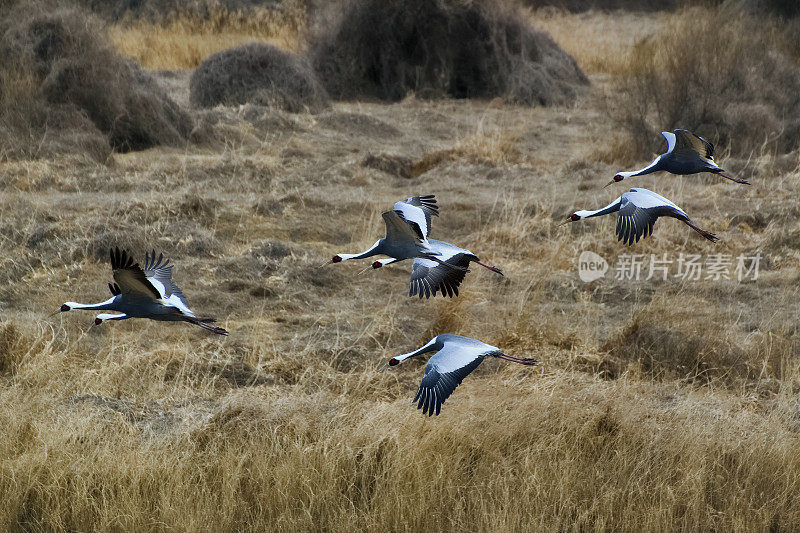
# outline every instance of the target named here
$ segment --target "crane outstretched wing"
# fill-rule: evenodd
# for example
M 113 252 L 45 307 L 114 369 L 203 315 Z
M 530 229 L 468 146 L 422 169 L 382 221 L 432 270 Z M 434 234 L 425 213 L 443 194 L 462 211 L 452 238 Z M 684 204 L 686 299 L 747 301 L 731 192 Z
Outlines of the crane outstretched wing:
M 160 291 L 164 294 L 164 300 L 175 307 L 188 316 L 194 316 L 194 313 L 190 310 L 188 302 L 181 290 L 172 279 L 172 271 L 173 265 L 169 264 L 169 259 L 165 259 L 161 253 L 157 259 L 154 250 L 149 254 L 146 253 L 144 272 L 150 282 Z
M 451 268 L 431 260 L 422 258 L 415 258 L 412 269 L 409 296 L 419 294 L 419 298 L 435 296 L 440 290 L 443 296 L 453 297 L 458 295 L 458 287 L 463 281 L 468 270 L 465 269 L 469 266 L 471 256 L 463 253 L 459 253 L 443 260 L 445 263 L 453 265 L 458 268 Z
M 160 253 L 157 259 L 154 250 L 150 253 L 145 253 L 145 261 L 144 274 L 151 282 L 155 286 L 160 290 L 162 286 L 165 299 L 167 299 L 174 295 L 178 297 L 183 304 L 188 306 L 186 299 L 180 288 L 176 285 L 172 279 L 172 273 L 173 265 L 169 264 L 169 259 L 165 259 L 161 253 Z M 157 286 L 160 282 L 161 287 Z
M 412 402 L 418 402 L 417 408 L 423 410 L 423 414 L 431 415 L 440 413 L 442 405 L 466 376 L 479 366 L 485 355 L 473 348 L 466 348 L 457 344 L 447 344 L 429 360 L 418 391 Z
M 420 242 L 426 240 L 419 225 L 414 222 L 409 222 L 401 211 L 392 210 L 381 213 L 386 226 L 386 235 L 388 239 L 397 242 L 401 242 L 404 240 L 411 240 L 415 242 Z
M 639 188 L 633 188 L 628 192 L 623 194 L 620 198 L 619 218 L 617 222 L 616 231 L 618 238 L 626 244 L 631 245 L 638 240 L 651 234 L 656 220 L 661 216 L 668 216 L 684 220 L 689 220 L 688 216 L 684 211 L 671 201 L 647 189 Z
M 138 263 L 134 262 L 125 250 L 121 250 L 116 247 L 110 251 L 110 256 L 112 269 L 112 273 L 115 283 L 114 289 L 118 290 L 120 294 L 140 298 L 160 299 L 164 297 L 150 281 Z M 112 288 L 112 293 L 116 292 Z
M 438 206 L 434 195 L 425 195 L 421 196 L 416 196 L 408 198 L 406 200 L 395 203 L 394 210 L 401 212 L 406 220 L 418 224 L 424 237 L 427 238 L 430 232 L 432 216 L 438 216 Z
M 620 209 L 616 227 L 616 233 L 619 240 L 628 245 L 638 242 L 640 238 L 649 236 L 652 232 L 654 224 L 658 217 L 647 210 L 639 207 L 630 202 L 626 202 Z
M 676 146 L 674 151 L 683 155 L 693 152 L 707 159 L 713 159 L 714 153 L 714 148 L 713 144 L 687 130 L 681 129 L 677 129 L 673 132 L 676 137 Z

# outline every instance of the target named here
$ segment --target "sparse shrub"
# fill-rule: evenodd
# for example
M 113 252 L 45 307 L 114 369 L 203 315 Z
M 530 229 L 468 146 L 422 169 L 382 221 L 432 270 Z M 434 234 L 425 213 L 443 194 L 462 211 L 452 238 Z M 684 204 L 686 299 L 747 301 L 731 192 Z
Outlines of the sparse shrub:
M 629 69 L 612 90 L 607 100 L 610 117 L 629 134 L 637 154 L 642 158 L 662 148 L 664 143 L 658 131 L 685 128 L 705 137 L 722 149 L 728 149 L 735 155 L 745 156 L 763 149 L 789 151 L 800 145 L 800 131 L 791 124 L 800 111 L 800 68 L 777 47 L 779 33 L 769 20 L 753 18 L 738 10 L 724 7 L 712 9 L 688 8 L 673 17 L 661 31 L 636 45 L 630 57 Z
M 317 79 L 314 72 L 304 58 L 265 43 L 251 43 L 212 55 L 196 68 L 190 83 L 190 95 L 192 104 L 201 107 L 212 107 L 218 105 L 237 105 L 249 103 L 280 108 L 293 112 L 305 110 L 318 111 L 327 106 L 327 96 L 324 89 Z
M 0 101 L 0 122 L 7 153 L 31 156 L 84 149 L 99 159 L 103 159 L 102 143 L 120 151 L 142 149 L 161 144 L 176 145 L 185 141 L 193 127 L 190 117 L 173 102 L 151 77 L 135 64 L 120 57 L 105 40 L 102 25 L 94 18 L 74 9 L 47 11 L 39 7 L 25 6 L 1 23 L 0 58 L 0 75 L 4 93 Z
M 462 0 L 355 0 L 344 4 L 336 21 L 324 25 L 313 40 L 311 55 L 314 66 L 331 96 L 338 99 L 369 98 L 396 101 L 412 91 L 423 97 L 451 96 L 457 98 L 502 96 L 513 102 L 531 105 L 561 104 L 573 101 L 580 86 L 588 85 L 588 80 L 573 59 L 546 34 L 531 27 L 511 5 L 488 0 L 482 2 Z

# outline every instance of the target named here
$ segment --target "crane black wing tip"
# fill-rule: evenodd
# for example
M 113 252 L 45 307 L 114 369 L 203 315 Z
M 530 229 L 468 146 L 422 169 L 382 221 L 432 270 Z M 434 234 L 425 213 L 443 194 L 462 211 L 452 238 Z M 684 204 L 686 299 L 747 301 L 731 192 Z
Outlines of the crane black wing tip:
M 423 410 L 422 411 L 423 416 L 427 415 L 428 416 L 439 415 L 441 411 L 441 406 L 444 402 L 444 400 L 440 398 L 433 388 L 420 387 L 420 388 L 412 403 L 417 403 L 417 409 Z
M 420 195 L 416 197 L 420 204 L 428 210 L 430 215 L 435 216 L 439 216 L 438 209 L 437 201 L 434 194 L 428 195 Z
M 113 270 L 129 268 L 134 266 L 134 261 L 132 257 L 125 249 L 121 249 L 117 246 L 116 246 L 110 250 L 110 257 L 112 268 Z

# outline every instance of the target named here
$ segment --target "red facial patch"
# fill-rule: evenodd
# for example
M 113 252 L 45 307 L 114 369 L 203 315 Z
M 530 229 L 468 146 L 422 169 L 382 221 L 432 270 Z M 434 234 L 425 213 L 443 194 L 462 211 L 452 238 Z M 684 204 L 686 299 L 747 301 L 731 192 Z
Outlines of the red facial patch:
M 334 257 L 333 255 L 332 261 L 333 263 L 337 263 L 342 261 L 341 257 L 337 255 L 335 255 Z
M 62 304 L 61 308 L 60 306 L 60 311 L 63 312 L 69 311 L 71 309 L 68 305 L 64 304 Z
M 94 322 L 96 326 L 97 325 L 100 325 L 103 321 L 103 320 L 99 318 L 95 318 Z
M 623 176 L 619 174 L 618 174 L 614 176 L 613 180 L 616 182 L 622 181 L 623 180 Z
M 573 213 L 570 217 L 570 220 L 575 221 L 579 220 L 580 218 L 577 214 Z
M 389 362 L 390 367 L 391 366 L 394 366 L 398 364 L 399 364 L 399 360 L 398 360 L 395 358 L 391 358 Z
M 374 263 L 373 261 L 372 267 L 375 269 L 379 268 L 383 266 L 381 262 L 379 261 L 375 261 Z

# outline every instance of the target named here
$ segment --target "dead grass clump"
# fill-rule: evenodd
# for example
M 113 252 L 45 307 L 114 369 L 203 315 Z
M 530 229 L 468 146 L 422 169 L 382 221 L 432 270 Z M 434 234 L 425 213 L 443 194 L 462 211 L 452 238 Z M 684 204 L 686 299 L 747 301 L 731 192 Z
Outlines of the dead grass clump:
M 323 26 L 313 41 L 311 55 L 316 70 L 331 95 L 338 99 L 373 98 L 396 101 L 413 92 L 424 97 L 487 98 L 502 96 L 513 102 L 531 105 L 561 104 L 573 101 L 580 86 L 588 85 L 588 80 L 572 58 L 546 34 L 529 26 L 514 8 L 496 1 L 473 2 L 458 0 L 414 0 L 410 1 L 354 0 L 345 4 L 335 22 Z
M 668 21 L 662 30 L 638 43 L 630 54 L 628 70 L 621 77 L 607 99 L 609 115 L 631 136 L 638 154 L 643 158 L 662 148 L 663 141 L 657 132 L 679 128 L 689 129 L 737 155 L 746 156 L 768 150 L 789 151 L 800 145 L 800 130 L 788 127 L 800 110 L 800 68 L 779 49 L 779 30 L 774 22 L 749 16 L 740 10 L 722 7 L 713 9 L 692 8 L 683 10 Z
M 12 322 L 0 323 L 0 375 L 13 373 L 22 361 L 27 351 L 21 334 Z
M 208 58 L 195 70 L 190 83 L 190 97 L 193 105 L 201 107 L 212 107 L 218 105 L 238 105 L 251 103 L 278 108 L 293 112 L 308 111 L 314 112 L 325 108 L 328 102 L 326 93 L 309 64 L 301 57 L 265 43 L 252 43 L 217 53 Z
M 74 131 L 90 131 L 82 136 L 89 151 L 97 153 L 98 137 L 106 137 L 106 145 L 120 151 L 138 150 L 162 144 L 177 145 L 185 142 L 192 128 L 191 118 L 173 102 L 151 77 L 135 64 L 120 57 L 104 38 L 104 29 L 98 20 L 75 9 L 48 11 L 36 6 L 27 6 L 17 10 L 0 25 L 3 36 L 0 42 L 0 78 L 11 80 L 16 87 L 9 90 L 3 82 L 3 96 L 0 102 L 0 128 L 9 131 L 17 152 L 31 156 L 77 147 L 75 140 L 70 138 Z M 56 133 L 67 141 L 49 139 Z M 42 147 L 43 142 L 55 145 Z
M 686 379 L 703 383 L 716 382 L 727 384 L 752 384 L 763 378 L 768 380 L 783 374 L 784 356 L 788 357 L 791 348 L 790 343 L 780 343 L 773 346 L 773 338 L 784 338 L 773 331 L 753 331 L 746 336 L 737 334 L 734 327 L 719 331 L 717 325 L 727 323 L 725 311 L 709 309 L 706 301 L 684 296 L 677 298 L 660 296 L 635 312 L 630 322 L 609 339 L 601 348 L 619 367 L 667 379 Z
M 414 166 L 413 161 L 410 157 L 396 154 L 382 154 L 374 155 L 368 153 L 361 163 L 362 167 L 374 169 L 396 177 L 408 179 L 414 177 L 412 173 Z

